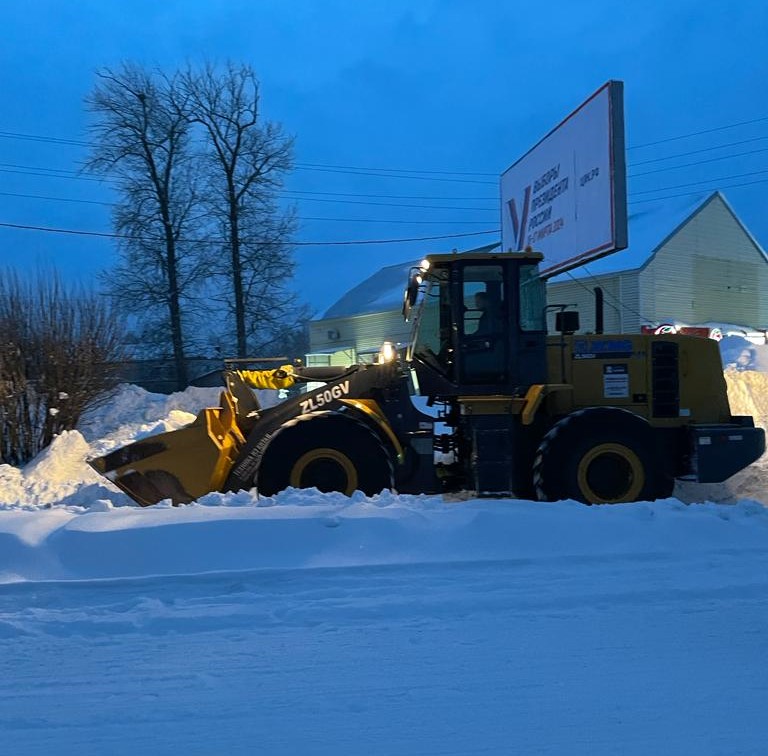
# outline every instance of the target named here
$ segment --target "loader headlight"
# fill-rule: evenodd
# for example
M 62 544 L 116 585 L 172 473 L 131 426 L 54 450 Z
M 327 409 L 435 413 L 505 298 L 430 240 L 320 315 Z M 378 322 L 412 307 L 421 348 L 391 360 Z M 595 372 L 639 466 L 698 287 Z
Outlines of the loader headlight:
M 394 361 L 397 356 L 397 351 L 394 344 L 386 340 L 382 345 L 379 352 L 379 363 L 388 363 Z

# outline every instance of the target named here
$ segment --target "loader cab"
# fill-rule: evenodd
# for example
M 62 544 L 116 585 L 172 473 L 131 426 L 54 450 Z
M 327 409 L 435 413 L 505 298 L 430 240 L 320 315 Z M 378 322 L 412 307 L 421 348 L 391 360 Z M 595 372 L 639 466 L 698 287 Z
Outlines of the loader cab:
M 545 284 L 537 272 L 541 255 L 534 253 L 431 255 L 411 277 L 406 294 L 406 305 L 410 294 L 414 326 L 407 359 L 416 372 L 421 394 L 440 396 L 503 394 L 514 395 L 526 391 L 531 384 L 546 382 L 546 365 Z M 419 296 L 414 297 L 415 285 L 420 279 Z

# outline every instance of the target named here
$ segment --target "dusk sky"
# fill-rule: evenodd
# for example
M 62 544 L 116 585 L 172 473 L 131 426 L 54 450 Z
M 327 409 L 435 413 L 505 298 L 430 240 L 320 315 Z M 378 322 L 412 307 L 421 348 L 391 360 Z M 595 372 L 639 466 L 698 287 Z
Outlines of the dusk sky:
M 171 72 L 190 63 L 235 61 L 252 64 L 260 77 L 263 113 L 296 137 L 296 168 L 288 178 L 283 201 L 296 204 L 301 220 L 295 286 L 319 315 L 349 288 L 382 267 L 434 252 L 468 248 L 499 239 L 498 175 L 609 78 L 624 81 L 630 214 L 659 206 L 667 198 L 720 188 L 760 243 L 768 245 L 765 193 L 768 186 L 768 4 L 758 0 L 727 4 L 681 0 L 621 2 L 555 0 L 547 3 L 446 0 L 345 0 L 109 1 L 7 0 L 0 5 L 0 69 L 4 94 L 0 122 L 0 223 L 93 232 L 111 232 L 110 203 L 115 198 L 108 184 L 77 173 L 86 151 L 88 117 L 82 102 L 95 83 L 95 70 L 131 60 Z M 0 263 L 25 269 L 54 266 L 69 277 L 87 281 L 115 260 L 114 243 L 104 238 L 0 227 Z M 491 233 L 406 243 L 331 245 L 305 243 L 443 237 L 476 232 Z

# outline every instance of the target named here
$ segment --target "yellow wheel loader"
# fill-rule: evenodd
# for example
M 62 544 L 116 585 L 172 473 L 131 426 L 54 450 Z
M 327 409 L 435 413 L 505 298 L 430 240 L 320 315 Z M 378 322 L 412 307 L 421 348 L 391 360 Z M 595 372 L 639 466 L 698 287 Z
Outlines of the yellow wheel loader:
M 537 269 L 542 256 L 531 252 L 432 255 L 412 271 L 404 291 L 403 315 L 413 322 L 413 337 L 404 354 L 384 349 L 377 364 L 337 368 L 285 368 L 263 371 L 228 371 L 219 407 L 206 409 L 186 428 L 147 438 L 91 461 L 92 466 L 144 506 L 164 500 L 185 504 L 211 491 L 257 490 L 267 496 L 289 487 L 372 494 L 391 488 L 403 493 L 433 493 L 468 490 L 484 495 L 605 503 L 651 500 L 670 496 L 676 478 L 706 482 L 721 482 L 760 457 L 765 449 L 764 433 L 750 418 L 731 415 L 718 347 L 714 341 L 694 336 L 578 334 L 578 314 L 560 307 L 554 334 L 548 335 L 545 285 Z M 283 388 L 309 382 L 322 385 L 261 410 L 251 388 Z M 425 397 L 430 413 L 416 407 L 413 396 Z

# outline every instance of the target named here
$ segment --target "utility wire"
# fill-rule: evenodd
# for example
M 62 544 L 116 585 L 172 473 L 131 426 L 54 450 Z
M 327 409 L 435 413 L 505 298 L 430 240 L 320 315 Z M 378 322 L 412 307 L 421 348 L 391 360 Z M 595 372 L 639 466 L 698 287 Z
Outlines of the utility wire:
M 374 172 L 362 170 L 355 170 L 328 168 L 309 168 L 296 164 L 294 169 L 299 170 L 317 171 L 331 173 L 365 176 L 371 176 L 383 178 L 395 178 L 413 180 L 448 182 L 490 185 L 498 186 L 498 181 L 488 181 L 469 179 L 449 178 L 414 175 L 402 175 L 389 172 Z
M 426 205 L 370 202 L 347 200 L 335 200 L 320 198 L 306 197 L 304 198 L 288 198 L 306 201 L 363 205 L 381 207 L 393 207 L 413 209 L 448 210 L 494 212 L 498 213 L 498 207 L 467 207 Z M 113 207 L 116 203 L 105 202 L 86 199 L 81 199 L 43 195 L 0 191 L 0 196 L 47 200 L 78 203 L 95 204 Z
M 723 177 L 710 179 L 705 179 L 698 181 L 670 186 L 640 191 L 633 191 L 627 196 L 635 196 L 639 195 L 690 187 L 706 183 L 712 183 L 734 179 L 741 178 L 768 173 L 768 170 L 760 170 Z
M 281 193 L 319 195 L 326 196 L 349 197 L 359 197 L 383 199 L 409 199 L 439 201 L 495 201 L 498 197 L 456 197 L 413 195 L 370 194 L 350 192 L 329 192 L 298 190 L 285 190 Z
M 438 171 L 421 171 L 401 169 L 364 169 L 351 166 L 327 166 L 320 164 L 297 164 L 297 170 L 317 170 L 334 173 L 346 173 L 384 178 L 396 178 L 429 181 L 469 183 L 488 185 L 497 185 L 495 181 L 482 181 L 442 177 L 448 175 L 494 175 L 481 173 Z M 0 163 L 0 172 L 59 178 L 68 178 L 103 182 L 104 178 L 98 177 L 78 175 L 78 172 L 65 169 L 51 168 Z M 758 149 L 696 161 L 674 166 L 667 166 L 639 173 L 629 173 L 627 178 L 636 178 L 663 172 L 685 168 L 765 152 L 768 148 Z M 632 163 L 628 167 L 661 162 L 689 155 L 706 153 L 732 146 L 768 139 L 768 135 L 737 141 L 663 157 Z M 431 175 L 404 175 L 407 173 L 419 173 Z M 9 132 L 0 132 L 1 136 Z M 68 142 L 75 140 L 57 140 Z M 37 173 L 44 170 L 48 173 Z M 36 139 L 44 139 L 40 135 Z
M 455 176 L 459 175 L 497 177 L 499 172 L 484 172 L 408 169 L 398 168 L 342 165 L 306 162 L 308 163 L 297 163 L 295 167 L 307 170 L 337 171 L 341 172 L 348 171 L 361 172 L 363 176 L 370 172 L 383 172 L 391 174 L 406 174 L 415 173 L 427 175 L 436 175 Z M 739 127 L 768 121 L 768 116 L 727 124 L 707 129 L 682 134 L 645 143 L 627 146 L 627 150 L 639 149 Z M 87 147 L 92 147 L 93 143 L 87 141 L 36 134 L 29 134 L 7 131 L 0 131 L 0 138 L 27 140 L 48 143 Z M 705 151 L 722 148 L 726 146 L 744 143 L 751 140 L 744 140 L 744 142 L 734 142 L 703 149 L 698 151 Z M 641 161 L 634 164 L 641 164 L 653 161 Z M 756 137 L 754 140 L 768 138 L 768 137 Z M 655 160 L 664 160 L 670 158 L 659 158 Z M 413 176 L 402 176 L 407 179 Z
M 760 148 L 760 149 L 711 158 L 675 166 L 670 166 L 634 174 L 628 174 L 628 178 L 635 178 L 652 174 L 705 164 L 725 160 L 736 157 L 741 157 L 761 153 L 768 152 L 768 148 Z
M 309 169 L 343 169 L 359 171 L 386 171 L 392 173 L 410 173 L 431 174 L 456 175 L 498 177 L 498 173 L 484 172 L 462 171 L 431 170 L 411 169 L 385 168 L 342 165 L 336 165 L 309 163 L 296 163 L 297 167 L 301 167 Z
M 710 152 L 714 150 L 751 143 L 768 139 L 768 135 L 751 138 L 708 147 L 667 156 L 640 161 L 635 161 L 629 164 L 629 167 L 660 162 L 681 157 L 685 157 L 691 155 Z
M 456 220 L 458 219 L 442 221 L 392 219 L 344 218 L 315 217 L 309 216 L 299 216 L 298 221 L 322 221 L 341 222 L 364 223 L 398 224 L 439 225 L 486 225 L 492 221 L 484 220 Z
M 328 246 L 386 244 L 449 239 L 492 234 L 499 235 L 501 229 L 490 229 L 490 230 L 441 235 L 403 238 L 350 240 L 310 241 L 295 241 L 287 242 L 291 246 Z M 123 234 L 76 229 L 69 229 L 4 222 L 0 222 L 0 227 L 22 230 L 82 236 L 119 239 L 127 239 L 149 243 L 164 242 L 164 237 L 135 237 Z M 176 243 L 190 243 L 223 244 L 227 243 L 225 239 L 178 239 Z M 252 244 L 258 244 L 263 246 L 287 244 L 283 241 L 262 240 L 246 240 Z
M 721 131 L 742 126 L 749 125 L 756 123 L 768 121 L 768 116 L 749 120 L 728 124 L 712 128 L 683 134 L 646 143 L 628 146 L 627 150 L 638 149 L 688 138 Z
M 717 190 L 743 187 L 766 183 L 768 183 L 768 179 L 754 180 L 756 181 L 726 185 L 708 189 L 703 188 L 698 191 L 677 194 L 661 197 L 657 197 L 641 200 L 636 200 L 628 201 L 627 205 L 632 205 L 656 202 L 682 197 L 697 195 L 707 191 L 713 192 Z
M 768 173 L 767 169 L 700 180 L 697 181 L 629 192 L 628 196 L 630 200 L 635 197 L 678 189 L 699 186 L 703 184 L 716 184 L 712 188 L 704 187 L 688 193 L 672 195 L 671 197 L 687 196 L 721 188 L 734 188 L 756 184 L 762 181 L 723 185 L 721 182 Z M 386 203 L 339 199 L 330 199 L 311 197 L 285 197 L 297 201 L 308 201 L 347 204 L 366 205 L 381 207 L 398 207 L 412 209 L 477 211 L 490 212 L 498 212 L 498 205 L 493 207 L 477 207 L 443 206 L 396 203 Z M 101 201 L 12 192 L 0 192 L 0 196 L 102 205 L 110 207 L 116 204 Z M 346 193 L 338 193 L 316 192 L 319 194 L 341 196 L 386 197 L 390 195 L 358 195 Z M 652 197 L 644 200 L 636 200 L 630 204 L 638 202 L 651 202 L 666 199 L 662 197 L 656 198 Z M 287 190 L 279 194 L 316 194 L 315 192 L 301 192 Z M 411 196 L 391 195 L 395 197 L 421 199 L 421 196 Z M 482 201 L 497 201 L 499 198 L 485 197 Z M 452 198 L 436 197 L 431 199 L 451 200 Z M 356 219 L 324 219 L 322 220 L 358 220 Z M 476 199 L 463 197 L 456 200 Z
M 469 181 L 462 179 L 430 178 L 424 176 L 414 176 L 398 175 L 394 172 L 407 173 L 407 169 L 359 169 L 353 166 L 330 166 L 323 164 L 305 164 L 306 169 L 314 169 L 332 172 L 344 172 L 351 169 L 353 173 L 382 177 L 403 178 L 471 183 L 492 184 L 497 182 Z M 56 168 L 43 168 L 14 164 L 0 163 L 0 172 L 43 177 L 65 178 L 104 182 L 102 177 L 83 176 L 74 171 Z M 670 166 L 628 175 L 628 178 L 637 178 L 657 173 L 680 169 L 766 152 L 768 148 L 763 148 Z M 760 174 L 766 171 L 753 172 L 646 190 L 628 193 L 630 199 L 642 194 L 653 194 L 664 191 Z M 631 165 L 639 165 L 663 161 L 691 154 L 700 154 L 727 147 L 767 139 L 768 135 L 640 162 Z M 0 132 L 0 137 L 21 138 L 40 141 L 88 146 L 87 142 L 40 135 L 20 134 L 12 132 Z M 394 203 L 370 203 L 348 200 L 323 200 L 348 204 L 369 204 L 373 206 L 399 206 L 417 209 L 490 210 L 496 208 L 479 208 L 439 207 L 423 205 L 401 205 Z M 638 146 L 647 146 L 768 120 L 766 117 L 736 123 L 670 138 Z M 292 190 L 284 190 L 283 195 L 291 194 L 335 196 L 357 196 L 391 198 L 407 198 L 422 199 L 417 195 L 357 195 L 353 193 L 327 193 Z M 640 200 L 632 200 L 629 204 L 645 203 L 664 200 L 687 195 L 676 194 L 667 196 Z M 77 200 L 66 198 L 43 197 L 38 194 L 37 198 L 94 204 L 109 204 L 88 200 Z M 717 188 L 738 188 L 764 182 L 756 181 L 721 186 Z M 425 171 L 421 173 L 448 175 L 453 173 L 446 171 Z M 375 221 L 371 219 L 357 219 L 361 222 L 406 222 L 397 220 L 391 221 Z M 492 198 L 467 198 L 461 200 L 484 201 L 493 201 Z M 491 175 L 479 173 L 458 172 L 452 175 Z M 324 201 L 306 196 L 297 198 L 306 201 Z M 455 201 L 460 198 L 441 197 L 436 199 Z M 11 193 L 1 193 L 5 196 L 15 196 Z M 36 198 L 32 195 L 19 195 L 29 198 Z M 428 223 L 428 221 L 413 221 L 413 223 Z M 354 219 L 327 219 L 338 221 Z
M 115 203 L 104 202 L 92 200 L 41 195 L 17 193 L 13 192 L 0 192 L 0 196 L 15 197 L 19 198 L 36 199 L 65 202 L 100 205 L 108 207 L 113 207 Z

